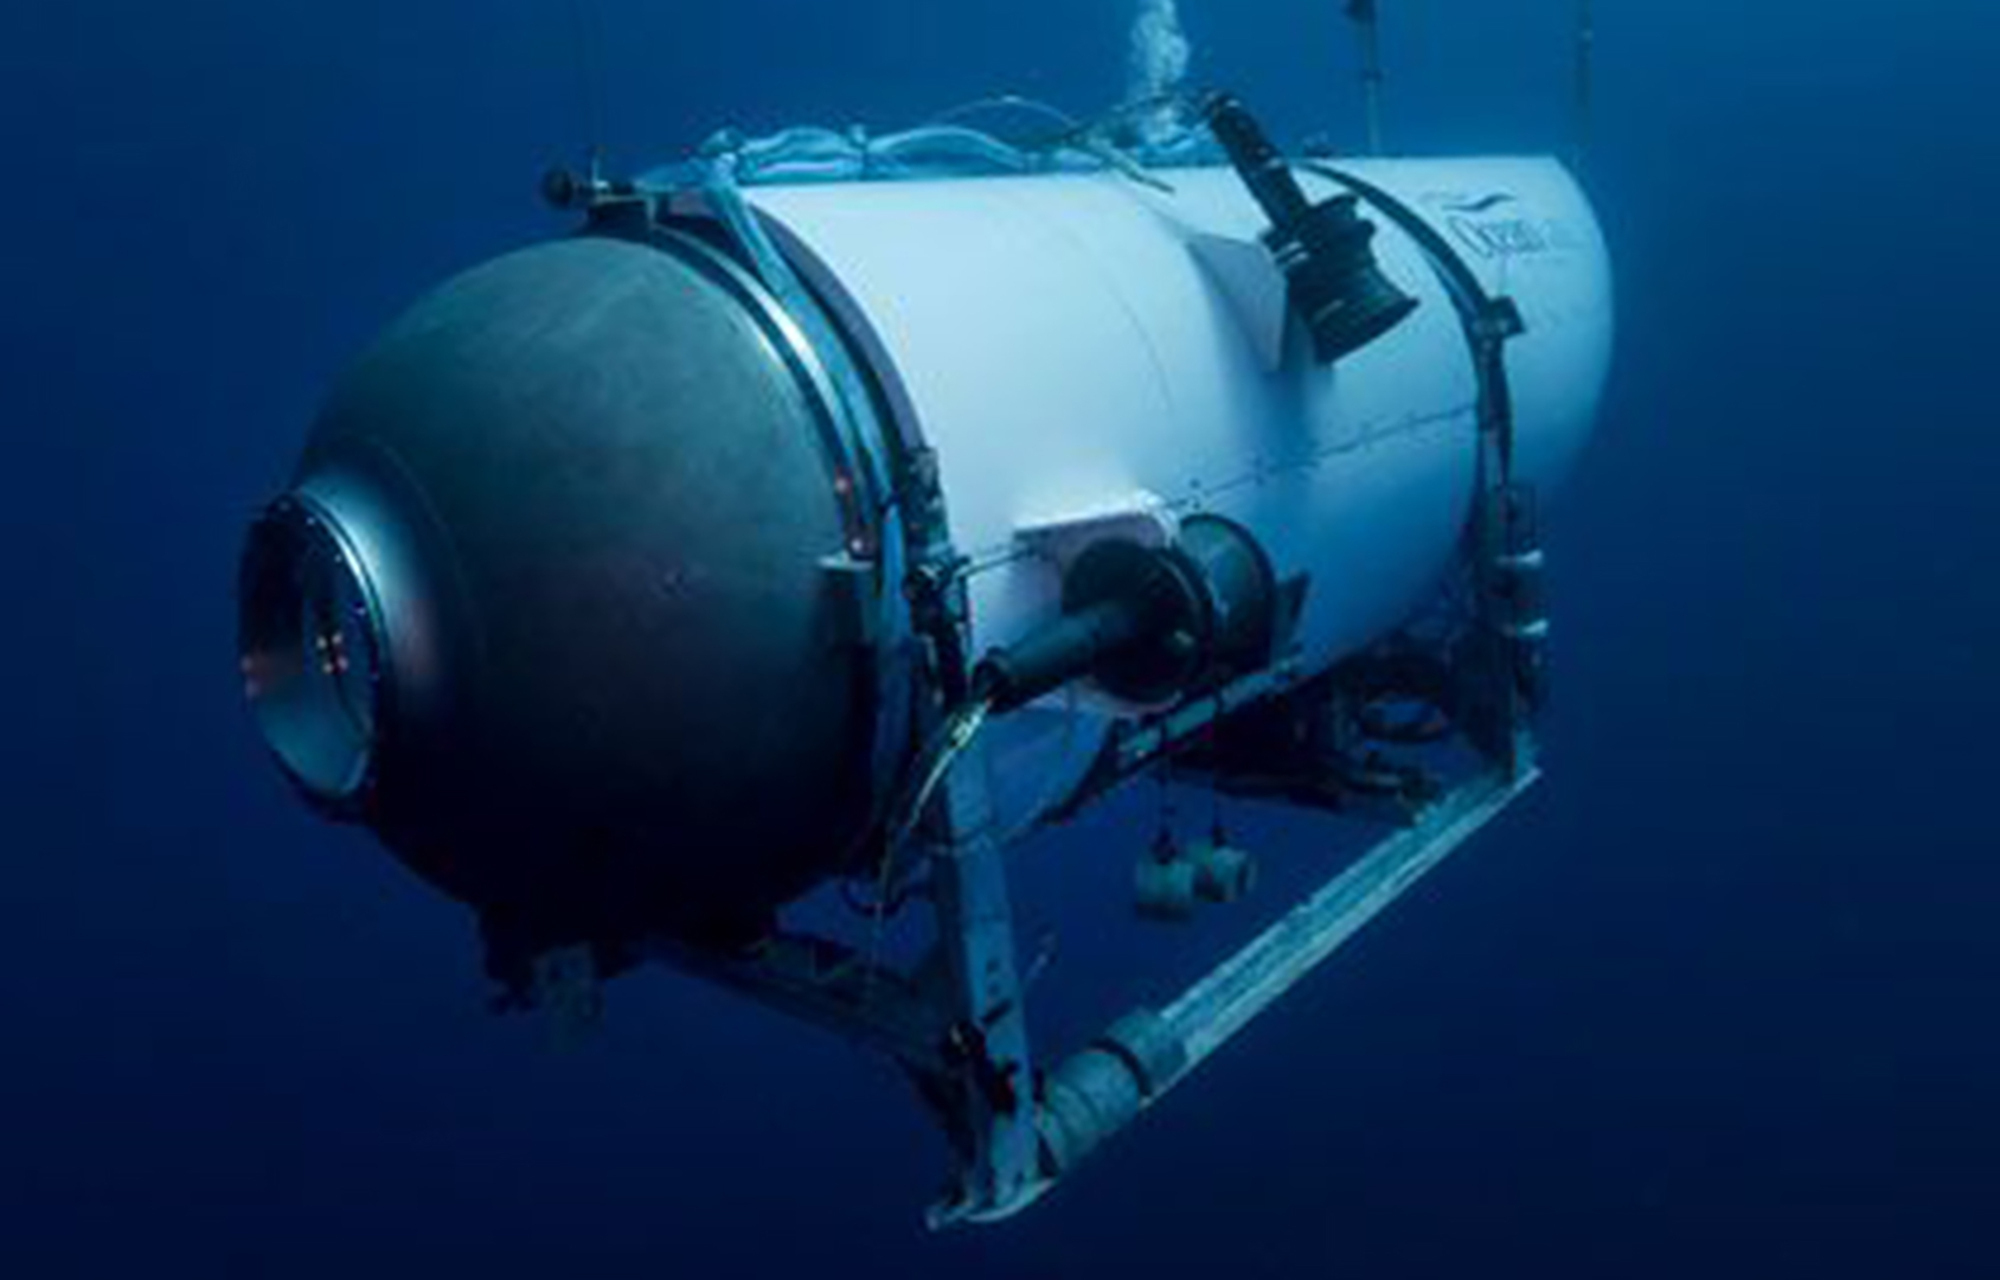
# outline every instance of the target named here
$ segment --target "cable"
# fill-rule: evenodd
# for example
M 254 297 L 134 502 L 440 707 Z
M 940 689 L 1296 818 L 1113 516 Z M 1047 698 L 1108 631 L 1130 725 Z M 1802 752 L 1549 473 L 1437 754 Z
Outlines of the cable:
M 993 712 L 993 702 L 989 696 L 979 696 L 950 714 L 920 759 L 916 787 L 891 813 L 892 820 L 882 849 L 866 954 L 867 962 L 863 999 L 864 1006 L 872 1000 L 886 921 L 897 898 L 891 884 L 897 862 L 897 852 L 916 829 L 938 787 L 981 732 Z
M 957 761 L 970 746 L 992 713 L 992 699 L 981 697 L 950 714 L 919 755 L 908 776 L 913 781 L 894 797 L 882 814 L 856 841 L 856 851 L 880 835 L 880 849 L 875 871 L 875 894 L 872 902 L 863 902 L 854 894 L 852 878 L 842 886 L 842 898 L 851 909 L 876 919 L 899 910 L 909 896 L 907 887 L 892 885 L 898 852 L 915 831 L 936 792 Z
M 1355 24 L 1360 48 L 1361 70 L 1366 118 L 1368 155 L 1380 157 L 1384 150 L 1382 107 L 1383 89 L 1385 78 L 1381 54 L 1378 0 L 1349 0 L 1346 10 L 1347 16 Z
M 954 125 L 981 114 L 1012 113 L 1037 116 L 1050 121 L 1065 131 L 1075 131 L 1087 127 L 1077 117 L 1060 108 L 1041 100 L 1015 94 L 1003 94 L 963 103 L 934 117 L 930 123 L 934 125 Z
M 893 862 L 893 854 L 915 830 L 936 791 L 957 761 L 971 745 L 988 721 L 994 709 L 991 697 L 982 696 L 974 699 L 948 717 L 923 757 L 924 764 L 917 772 L 918 785 L 893 812 L 883 855 L 885 868 Z
M 1576 83 L 1574 163 L 1579 173 L 1585 168 L 1593 139 L 1595 84 L 1595 51 L 1596 35 L 1593 0 L 1578 0 L 1578 20 L 1576 50 Z

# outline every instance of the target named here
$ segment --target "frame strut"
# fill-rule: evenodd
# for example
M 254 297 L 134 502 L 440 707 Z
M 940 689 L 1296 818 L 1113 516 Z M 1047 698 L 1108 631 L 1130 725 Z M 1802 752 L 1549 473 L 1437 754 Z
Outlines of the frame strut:
M 1038 1159 L 1032 1067 L 1023 989 L 1017 965 L 1006 855 L 988 789 L 986 752 L 977 743 L 947 777 L 934 817 L 938 841 L 932 851 L 939 954 L 950 985 L 949 1005 L 956 1015 L 946 1039 L 950 1084 L 963 1109 L 960 1117 L 970 1159 L 951 1198 L 930 1210 L 931 1227 L 1004 1218 L 1031 1202 L 1037 1193 Z
M 1473 837 L 1540 779 L 1533 767 L 1514 779 L 1496 774 L 1462 785 L 1409 830 L 1391 836 L 1161 1010 L 1161 1017 L 1178 1035 L 1186 1056 L 1184 1068 L 1160 1090 L 1179 1082 Z
M 1378 157 L 1384 154 L 1383 100 L 1385 79 L 1380 38 L 1380 24 L 1377 0 L 1350 0 L 1346 14 L 1355 25 L 1360 53 L 1368 155 Z

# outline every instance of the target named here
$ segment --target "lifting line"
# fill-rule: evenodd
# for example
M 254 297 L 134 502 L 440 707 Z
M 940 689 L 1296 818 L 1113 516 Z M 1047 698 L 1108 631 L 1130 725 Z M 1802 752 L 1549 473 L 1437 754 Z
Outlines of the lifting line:
M 1594 19 L 1594 0 L 1578 0 L 1578 16 L 1575 59 L 1575 131 L 1573 163 L 1579 173 L 1584 169 L 1592 143 L 1595 84 L 1594 67 L 1596 35 Z
M 1367 132 L 1367 155 L 1380 157 L 1384 150 L 1382 112 L 1384 74 L 1381 55 L 1378 8 L 1377 0 L 1348 0 L 1346 15 L 1356 26 L 1360 49 Z

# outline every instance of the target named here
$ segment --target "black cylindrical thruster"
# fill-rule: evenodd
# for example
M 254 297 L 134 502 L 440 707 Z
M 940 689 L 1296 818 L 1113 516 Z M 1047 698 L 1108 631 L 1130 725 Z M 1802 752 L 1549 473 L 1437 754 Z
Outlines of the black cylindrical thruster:
M 1243 527 L 1221 517 L 1202 515 L 1185 520 L 1173 545 L 1153 548 L 1125 538 L 1109 538 L 1084 548 L 1063 576 L 1063 613 L 1011 645 L 988 654 L 978 670 L 979 689 L 1000 711 L 1014 708 L 1087 677 L 1111 695 L 1136 703 L 1166 702 L 1206 683 L 1258 670 L 1274 657 L 1280 593 L 1268 557 Z
M 1181 524 L 1174 551 L 1192 567 L 1192 576 L 1200 583 L 1209 606 L 1208 660 L 1213 675 L 1240 675 L 1262 668 L 1274 657 L 1279 639 L 1280 591 L 1274 567 L 1258 541 L 1240 524 L 1214 514 L 1191 516 Z
M 1142 601 L 1111 598 L 1063 615 L 1026 636 L 1021 642 L 990 654 L 980 667 L 979 692 L 1002 711 L 1019 707 L 1089 673 L 1133 646 L 1149 640 L 1151 628 Z
M 1064 575 L 1062 613 L 1013 644 L 988 654 L 975 677 L 981 693 L 1002 711 L 1020 706 L 1087 676 L 1118 696 L 1138 701 L 1156 700 L 1176 692 L 1199 667 L 1210 625 L 1207 595 L 1190 562 L 1166 549 L 1148 547 L 1125 538 L 1108 538 L 1084 549 Z

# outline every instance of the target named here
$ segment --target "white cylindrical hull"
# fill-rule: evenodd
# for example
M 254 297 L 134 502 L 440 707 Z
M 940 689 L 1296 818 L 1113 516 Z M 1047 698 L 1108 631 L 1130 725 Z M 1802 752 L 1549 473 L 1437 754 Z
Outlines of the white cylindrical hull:
M 976 566 L 969 583 L 974 646 L 1006 645 L 1052 613 L 1067 530 L 1170 531 L 1180 517 L 1210 511 L 1240 522 L 1264 545 L 1281 577 L 1309 580 L 1292 660 L 1302 673 L 1320 670 L 1393 630 L 1436 585 L 1461 540 L 1475 485 L 1477 381 L 1465 330 L 1437 273 L 1414 239 L 1368 207 L 1382 269 L 1422 305 L 1394 332 L 1329 369 L 1312 362 L 1304 334 L 1284 319 L 1282 287 L 1257 242 L 1266 222 L 1232 171 L 1208 169 L 1167 172 L 1168 194 L 1114 174 L 764 187 L 748 193 L 790 256 L 860 344 L 903 432 L 935 450 L 954 543 Z M 1519 478 L 1546 489 L 1565 475 L 1591 428 L 1610 359 L 1612 314 L 1609 260 L 1592 212 L 1564 168 L 1546 159 L 1356 162 L 1343 168 L 1411 208 L 1444 238 L 1490 293 L 1514 300 L 1528 329 L 1508 346 Z M 1039 795 L 1090 757 L 1110 719 L 1136 710 L 1071 699 L 1017 725 L 1023 772 L 1040 775 Z M 1341 192 L 1330 179 L 1300 173 L 1314 199 Z

